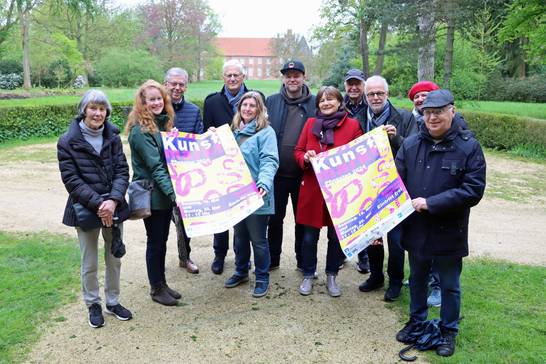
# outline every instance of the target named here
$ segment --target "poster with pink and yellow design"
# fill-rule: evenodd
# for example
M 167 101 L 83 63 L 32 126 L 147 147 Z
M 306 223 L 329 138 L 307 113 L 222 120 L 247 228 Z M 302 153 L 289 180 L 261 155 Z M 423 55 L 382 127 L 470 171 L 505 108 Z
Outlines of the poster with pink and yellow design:
M 176 200 L 182 216 L 187 235 L 191 237 L 213 234 L 228 230 L 263 205 L 263 199 L 259 196 L 258 191 L 238 146 L 228 125 L 217 128 L 215 132 L 207 132 L 201 135 L 174 131 L 161 133 L 168 168 L 176 195 Z
M 377 128 L 343 146 L 318 154 L 311 162 L 331 217 L 344 254 L 349 258 L 353 257 L 366 247 L 374 240 L 383 236 L 414 211 L 410 197 L 396 169 L 387 134 L 382 128 Z

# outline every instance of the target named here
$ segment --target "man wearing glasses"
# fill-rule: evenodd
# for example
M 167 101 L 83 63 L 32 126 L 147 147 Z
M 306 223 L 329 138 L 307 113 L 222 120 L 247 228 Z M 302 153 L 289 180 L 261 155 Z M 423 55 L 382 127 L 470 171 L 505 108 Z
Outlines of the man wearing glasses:
M 229 60 L 223 64 L 223 75 L 224 85 L 220 91 L 211 94 L 206 97 L 203 110 L 204 114 L 203 118 L 205 130 L 211 127 L 218 127 L 225 124 L 231 125 L 232 120 L 236 112 L 237 104 L 244 93 L 249 91 L 244 83 L 245 73 L 243 65 L 238 60 Z M 215 257 L 211 265 L 211 269 L 214 274 L 222 274 L 224 267 L 224 263 L 229 247 L 229 230 L 225 232 L 214 234 L 213 246 Z
M 184 94 L 187 89 L 188 81 L 188 74 L 184 69 L 178 68 L 172 68 L 167 71 L 164 84 L 170 94 L 171 100 L 175 114 L 174 126 L 180 131 L 199 134 L 203 133 L 203 122 L 202 122 L 199 108 L 191 102 L 185 100 Z M 177 232 L 177 237 L 179 261 L 179 266 L 186 269 L 189 273 L 196 274 L 200 271 L 197 266 L 190 258 L 190 239 L 186 234 L 179 208 L 176 205 L 173 210 L 173 220 L 175 224 Z
M 387 132 L 394 157 L 395 157 L 405 138 L 417 132 L 417 127 L 415 119 L 409 111 L 395 108 L 388 99 L 389 95 L 387 82 L 382 76 L 372 76 L 366 80 L 364 89 L 368 106 L 366 112 L 366 119 L 361 122 L 361 127 L 367 132 L 378 127 L 383 127 Z M 404 274 L 404 251 L 400 244 L 401 232 L 400 224 L 387 234 L 389 255 L 387 272 L 389 277 L 389 286 L 384 295 L 384 300 L 388 302 L 399 298 Z M 381 288 L 384 284 L 383 264 L 384 258 L 384 246 L 380 243 L 371 245 L 367 248 L 370 267 L 370 277 L 358 287 L 361 292 L 368 292 Z
M 411 333 L 417 330 L 428 317 L 427 296 L 429 273 L 433 262 L 439 274 L 441 295 L 440 328 L 444 342 L 435 349 L 439 356 L 451 356 L 455 350 L 455 338 L 458 333 L 461 300 L 460 277 L 462 270 L 462 258 L 468 255 L 468 229 L 470 208 L 478 204 L 484 193 L 486 182 L 486 164 L 481 147 L 471 131 L 464 130 L 455 122 L 454 97 L 448 90 L 442 89 L 430 92 L 423 103 L 424 127 L 420 128 L 418 134 L 406 139 L 395 160 L 398 171 L 412 199 L 412 204 L 415 210 L 401 225 L 403 229 L 402 244 L 408 253 L 411 276 L 410 283 L 410 319 L 395 337 L 398 341 L 408 343 Z

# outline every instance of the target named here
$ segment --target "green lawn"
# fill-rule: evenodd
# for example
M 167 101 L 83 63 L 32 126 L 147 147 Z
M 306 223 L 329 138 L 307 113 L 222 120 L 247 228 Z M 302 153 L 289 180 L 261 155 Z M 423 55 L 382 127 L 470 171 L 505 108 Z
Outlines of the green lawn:
M 495 261 L 487 259 L 465 259 L 461 278 L 462 300 L 460 331 L 457 341 L 455 354 L 449 358 L 441 358 L 433 351 L 418 355 L 433 363 L 546 363 L 546 267 L 520 265 L 503 261 Z M 409 290 L 404 288 L 402 299 L 390 306 L 402 314 L 400 329 L 408 318 L 409 304 Z M 432 308 L 429 313 L 429 318 L 439 317 L 439 308 Z M 405 346 L 400 343 L 400 349 Z
M 38 326 L 44 323 L 55 321 L 64 321 L 65 317 L 60 313 L 53 316 L 52 312 L 57 308 L 76 299 L 79 289 L 79 249 L 76 240 L 62 236 L 47 234 L 14 234 L 0 232 L 0 363 L 8 363 L 22 361 L 31 346 L 39 337 Z
M 479 111 L 506 114 L 511 114 L 546 120 L 546 104 L 534 103 L 506 102 L 484 101 L 473 101 L 469 100 L 455 103 L 459 110 Z M 15 106 L 26 106 L 52 104 L 77 104 L 81 96 L 46 96 L 27 99 L 0 100 L 0 107 Z M 189 100 L 203 100 L 208 94 L 221 90 L 223 83 L 219 80 L 213 81 L 203 81 L 190 84 L 186 95 Z M 136 88 L 123 88 L 117 89 L 103 88 L 111 102 L 129 102 L 133 101 Z M 280 85 L 280 81 L 272 80 L 250 80 L 245 82 L 249 88 L 260 90 L 267 96 L 279 91 Z M 393 104 L 400 107 L 411 108 L 411 102 L 406 98 L 392 98 Z M 312 90 L 315 94 L 318 88 L 313 88 Z

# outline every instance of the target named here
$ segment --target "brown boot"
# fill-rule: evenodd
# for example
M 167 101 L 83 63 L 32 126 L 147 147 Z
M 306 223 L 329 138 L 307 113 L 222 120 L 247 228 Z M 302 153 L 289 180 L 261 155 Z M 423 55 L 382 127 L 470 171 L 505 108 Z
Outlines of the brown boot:
M 166 306 L 174 306 L 178 304 L 178 301 L 170 295 L 167 291 L 163 286 L 164 285 L 159 285 L 161 286 L 152 287 L 150 294 L 153 301 L 154 301 Z
M 169 287 L 166 282 L 163 282 L 162 285 L 163 289 L 171 296 L 175 299 L 177 299 L 177 300 L 182 298 L 181 294 L 177 291 Z

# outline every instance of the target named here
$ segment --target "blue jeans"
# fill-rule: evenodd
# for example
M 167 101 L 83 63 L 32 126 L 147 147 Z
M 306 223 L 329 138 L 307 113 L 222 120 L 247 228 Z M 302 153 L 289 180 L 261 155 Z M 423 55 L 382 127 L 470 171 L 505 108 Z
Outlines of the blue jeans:
M 320 234 L 320 229 L 306 225 L 304 225 L 303 234 L 302 254 L 303 256 L 303 271 L 305 279 L 313 277 L 317 266 L 317 247 Z M 345 257 L 340 246 L 337 235 L 333 226 L 328 226 L 328 230 L 327 234 L 328 242 L 326 262 L 326 270 L 325 268 L 326 274 L 337 275 L 339 268 Z
M 388 248 L 389 254 L 387 267 L 387 271 L 389 278 L 389 285 L 402 286 L 404 274 L 404 264 L 405 252 L 401 245 L 401 226 L 399 224 L 387 234 L 388 242 Z M 367 249 L 369 258 L 370 270 L 370 279 L 374 280 L 383 281 L 384 279 L 383 269 L 384 257 L 384 245 L 370 245 Z
M 270 256 L 268 242 L 266 236 L 267 226 L 269 215 L 258 215 L 252 214 L 234 226 L 234 244 L 236 275 L 243 276 L 248 276 L 249 262 L 251 253 L 250 248 L 251 243 L 254 253 L 254 258 L 256 281 L 269 282 L 269 276 Z
M 151 287 L 156 287 L 161 283 L 165 282 L 165 260 L 167 247 L 167 243 L 172 214 L 172 208 L 170 209 L 152 210 L 151 216 L 144 219 L 144 223 L 147 235 L 146 262 L 148 276 Z
M 271 266 L 278 266 L 280 262 L 280 257 L 282 252 L 283 232 L 283 222 L 286 215 L 286 210 L 289 197 L 291 198 L 292 209 L 295 218 L 297 211 L 297 207 L 299 191 L 301 183 L 301 178 L 291 178 L 276 176 L 274 180 L 274 190 L 275 214 L 271 216 L 268 229 L 268 236 L 271 261 Z M 294 248 L 298 268 L 302 263 L 302 255 L 303 225 L 295 223 L 295 243 Z
M 460 286 L 460 277 L 462 270 L 462 257 L 449 257 L 439 256 L 432 258 L 424 258 L 416 255 L 409 252 L 410 276 L 409 282 L 410 288 L 410 319 L 417 321 L 426 321 L 428 314 L 428 309 L 427 302 L 429 275 L 433 262 L 440 277 L 441 300 L 442 303 L 440 311 L 441 326 L 445 329 L 457 333 L 460 310 L 461 295 Z

